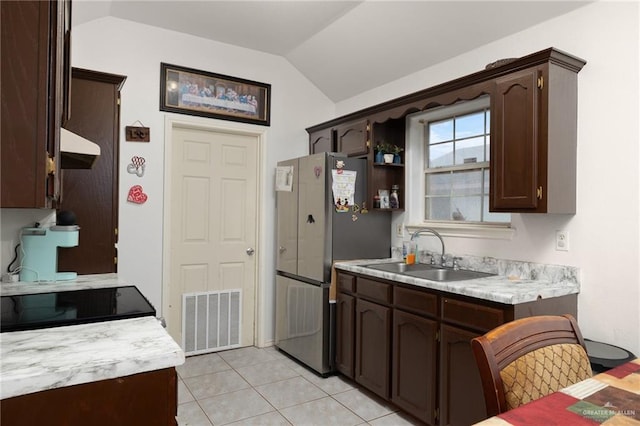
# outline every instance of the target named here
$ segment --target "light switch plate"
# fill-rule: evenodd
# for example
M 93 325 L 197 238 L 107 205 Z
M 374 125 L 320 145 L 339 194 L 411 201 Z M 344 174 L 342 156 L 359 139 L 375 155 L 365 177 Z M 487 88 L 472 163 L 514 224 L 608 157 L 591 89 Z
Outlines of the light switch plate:
M 396 236 L 399 237 L 404 237 L 404 224 L 402 223 L 396 225 Z

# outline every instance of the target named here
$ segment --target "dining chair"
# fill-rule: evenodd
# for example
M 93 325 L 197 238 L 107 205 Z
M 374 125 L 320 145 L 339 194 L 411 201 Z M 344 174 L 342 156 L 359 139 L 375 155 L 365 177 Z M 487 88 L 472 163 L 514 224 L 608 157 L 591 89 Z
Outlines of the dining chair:
M 502 325 L 481 336 L 472 339 L 471 343 L 480 373 L 488 416 L 494 416 L 593 376 L 584 340 L 575 319 L 572 315 L 553 316 L 549 315 L 523 318 Z

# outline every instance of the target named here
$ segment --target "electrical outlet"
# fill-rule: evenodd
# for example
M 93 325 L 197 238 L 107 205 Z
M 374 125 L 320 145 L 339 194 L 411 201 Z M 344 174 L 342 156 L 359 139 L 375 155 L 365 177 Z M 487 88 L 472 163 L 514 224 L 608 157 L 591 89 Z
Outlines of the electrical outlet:
M 404 227 L 403 223 L 401 223 L 396 225 L 396 233 L 397 237 L 404 237 Z
M 560 230 L 556 231 L 556 250 L 561 251 L 569 251 L 569 233 L 566 231 L 558 231 Z

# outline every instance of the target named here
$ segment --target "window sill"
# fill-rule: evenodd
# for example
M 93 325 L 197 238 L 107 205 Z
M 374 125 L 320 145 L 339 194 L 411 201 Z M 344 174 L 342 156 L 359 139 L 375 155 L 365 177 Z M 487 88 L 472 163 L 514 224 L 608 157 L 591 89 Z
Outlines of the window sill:
M 511 240 L 516 232 L 515 228 L 497 225 L 466 224 L 434 223 L 425 222 L 421 224 L 410 224 L 405 227 L 410 234 L 419 230 L 426 228 L 430 228 L 435 230 L 443 236 L 451 237 L 474 238 L 490 239 Z

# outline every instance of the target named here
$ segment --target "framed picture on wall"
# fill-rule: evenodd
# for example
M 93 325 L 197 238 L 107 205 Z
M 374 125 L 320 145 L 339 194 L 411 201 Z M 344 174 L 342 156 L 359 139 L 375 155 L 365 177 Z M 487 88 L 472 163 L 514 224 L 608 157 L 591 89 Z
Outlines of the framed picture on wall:
M 163 63 L 161 63 L 160 82 L 160 110 L 170 112 L 269 126 L 270 122 L 270 97 L 271 85 L 224 75 Z

